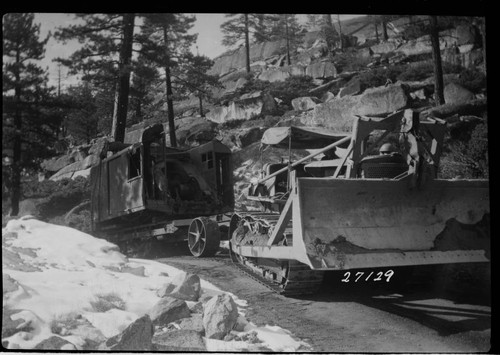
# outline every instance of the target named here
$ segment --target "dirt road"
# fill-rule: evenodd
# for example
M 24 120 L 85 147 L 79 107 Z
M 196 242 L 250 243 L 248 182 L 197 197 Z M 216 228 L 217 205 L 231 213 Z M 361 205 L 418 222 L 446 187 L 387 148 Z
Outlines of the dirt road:
M 244 274 L 232 264 L 227 254 L 221 254 L 214 258 L 194 258 L 185 254 L 157 260 L 198 276 L 248 302 L 246 318 L 256 325 L 277 325 L 291 331 L 294 336 L 312 345 L 312 351 L 325 352 L 455 352 L 489 352 L 491 345 L 491 301 L 488 289 L 476 289 L 444 288 L 442 284 L 412 285 L 383 284 L 365 283 L 341 283 L 342 275 L 338 273 L 331 273 L 327 275 L 321 292 L 312 296 L 296 298 L 288 298 L 274 293 L 260 283 Z

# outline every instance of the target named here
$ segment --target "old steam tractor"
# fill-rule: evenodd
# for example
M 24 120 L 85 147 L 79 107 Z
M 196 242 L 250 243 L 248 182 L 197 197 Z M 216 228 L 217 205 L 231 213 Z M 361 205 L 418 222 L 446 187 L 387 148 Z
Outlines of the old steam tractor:
M 219 221 L 224 218 L 224 213 L 233 212 L 234 200 L 232 177 L 231 152 L 226 146 L 215 140 L 188 150 L 166 147 L 163 125 L 157 124 L 143 130 L 140 142 L 132 144 L 104 159 L 96 166 L 91 169 L 91 205 L 92 225 L 94 233 L 120 246 L 123 251 L 129 254 L 139 255 L 148 253 L 158 240 L 165 242 L 181 242 L 187 240 L 190 251 L 195 256 L 211 256 L 218 250 L 220 242 Z

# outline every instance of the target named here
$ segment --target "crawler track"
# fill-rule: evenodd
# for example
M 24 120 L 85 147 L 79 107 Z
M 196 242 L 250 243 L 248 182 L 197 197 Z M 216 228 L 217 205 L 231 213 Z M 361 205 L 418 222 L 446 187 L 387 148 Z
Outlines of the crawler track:
M 308 294 L 313 294 L 318 292 L 323 280 L 324 272 L 312 270 L 309 266 L 295 260 L 276 260 L 257 258 L 249 258 L 243 257 L 233 252 L 231 243 L 236 241 L 230 236 L 229 254 L 233 264 L 247 275 L 274 291 L 285 296 L 296 296 Z M 250 224 L 271 226 L 276 224 L 279 215 L 269 215 L 261 214 L 257 215 L 247 214 L 238 214 L 238 218 L 242 219 L 245 218 Z M 292 241 L 291 229 L 286 230 L 283 243 L 286 245 L 291 245 Z M 260 241 L 258 237 L 251 242 L 257 244 L 261 242 L 265 242 L 266 235 L 262 235 L 262 240 Z M 230 226 L 230 233 L 234 232 L 235 225 Z

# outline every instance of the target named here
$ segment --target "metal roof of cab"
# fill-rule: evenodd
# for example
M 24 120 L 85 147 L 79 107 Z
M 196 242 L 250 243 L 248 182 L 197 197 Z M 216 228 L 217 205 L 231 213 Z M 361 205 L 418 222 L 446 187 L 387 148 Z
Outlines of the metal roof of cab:
M 316 127 L 304 127 L 291 126 L 287 127 L 274 127 L 270 128 L 265 131 L 261 140 L 261 144 L 282 148 L 289 148 L 290 140 L 291 135 L 291 149 L 319 149 L 329 145 L 345 137 L 350 136 L 350 134 L 343 133 L 339 133 L 322 128 Z M 342 148 L 347 148 L 349 144 L 348 141 L 338 146 Z

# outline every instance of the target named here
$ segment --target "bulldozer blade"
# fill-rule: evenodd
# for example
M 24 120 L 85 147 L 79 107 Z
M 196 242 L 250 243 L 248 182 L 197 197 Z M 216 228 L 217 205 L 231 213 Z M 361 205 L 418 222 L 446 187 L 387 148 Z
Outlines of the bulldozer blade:
M 421 189 L 410 189 L 406 180 L 298 178 L 293 207 L 293 245 L 297 253 L 297 259 L 308 264 L 313 269 L 337 270 L 363 268 L 474 262 L 488 262 L 490 258 L 489 192 L 488 180 L 431 180 Z

